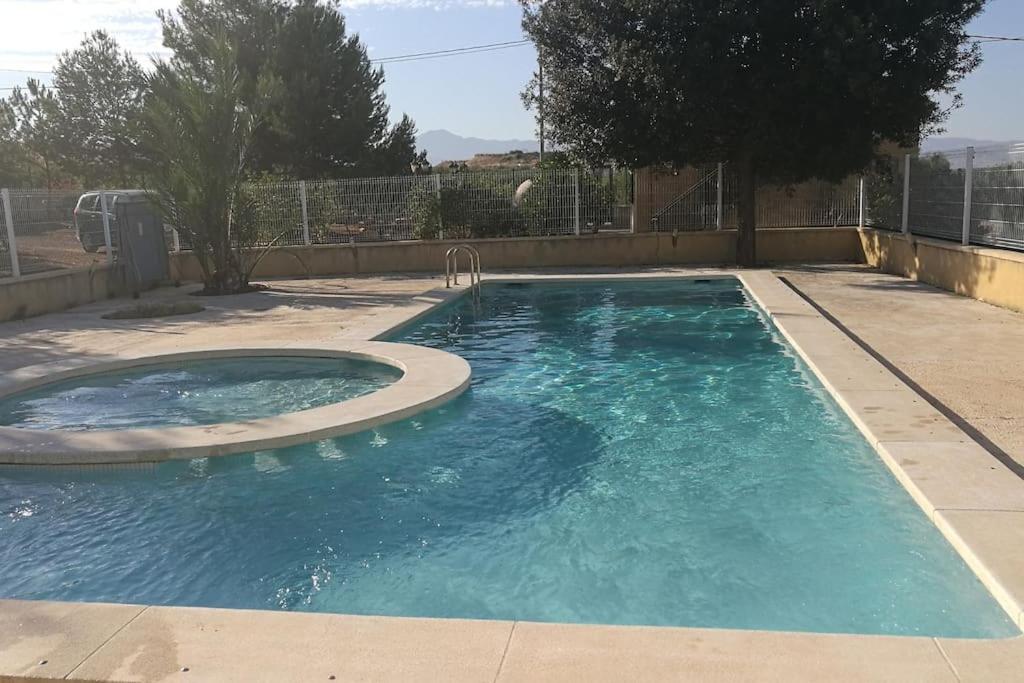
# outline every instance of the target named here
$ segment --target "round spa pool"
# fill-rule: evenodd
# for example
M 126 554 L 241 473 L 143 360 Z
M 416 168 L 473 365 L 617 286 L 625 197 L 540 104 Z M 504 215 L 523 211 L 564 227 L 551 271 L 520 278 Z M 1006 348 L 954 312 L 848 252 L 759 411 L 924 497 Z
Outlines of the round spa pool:
M 205 359 L 143 366 L 122 371 L 95 374 L 49 384 L 0 399 L 0 425 L 15 428 L 77 431 L 108 430 L 207 425 L 263 418 L 310 409 L 347 400 L 375 391 L 399 380 L 403 371 L 383 363 L 349 358 L 282 356 Z

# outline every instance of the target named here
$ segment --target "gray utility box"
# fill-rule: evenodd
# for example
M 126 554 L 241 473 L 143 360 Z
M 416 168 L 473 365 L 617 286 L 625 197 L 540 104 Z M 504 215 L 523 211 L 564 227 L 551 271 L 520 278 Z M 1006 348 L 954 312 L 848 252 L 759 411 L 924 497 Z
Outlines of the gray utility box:
M 120 194 L 115 205 L 115 217 L 118 234 L 118 258 L 124 267 L 128 280 L 139 290 L 149 289 L 169 280 L 169 262 L 162 214 L 143 191 L 131 191 Z

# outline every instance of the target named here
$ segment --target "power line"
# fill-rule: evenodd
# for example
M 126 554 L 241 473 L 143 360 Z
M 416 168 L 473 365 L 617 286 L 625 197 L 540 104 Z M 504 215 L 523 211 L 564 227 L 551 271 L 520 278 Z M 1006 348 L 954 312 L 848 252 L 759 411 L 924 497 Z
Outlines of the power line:
M 0 91 L 12 91 L 16 89 L 20 89 L 24 90 L 28 89 L 23 85 L 18 85 L 20 86 L 0 87 Z M 50 84 L 45 83 L 41 83 L 41 85 L 48 89 L 53 90 L 58 90 Z
M 391 64 L 489 52 L 513 48 L 531 44 L 531 40 L 521 40 L 469 46 L 442 50 L 398 55 L 368 60 L 375 64 Z M 965 37 L 980 43 L 997 42 L 1024 42 L 1024 37 L 979 35 L 969 35 Z M 53 71 L 6 68 L 0 68 L 0 72 L 28 73 L 33 74 L 53 74 Z M 0 87 L 0 91 L 13 91 L 16 87 Z
M 990 35 L 967 35 L 966 37 L 977 41 L 978 42 L 1024 42 L 1024 37 L 988 36 Z
M 54 72 L 47 70 L 35 70 L 27 69 L 5 68 L 0 68 L 0 72 L 14 72 L 19 73 L 42 74 L 51 74 Z
M 369 60 L 374 63 L 386 63 L 400 61 L 413 61 L 423 58 L 432 58 L 450 56 L 456 56 L 462 54 L 470 54 L 478 52 L 507 49 L 530 44 L 530 39 L 469 46 L 444 50 L 415 53 L 373 59 Z
M 417 58 L 431 58 L 463 54 L 471 54 L 478 52 L 512 48 L 530 44 L 531 40 L 521 40 L 468 46 L 443 50 L 414 53 L 371 59 L 371 63 L 383 63 L 407 61 L 413 61 Z M 1024 42 L 1024 36 L 999 36 L 966 34 L 967 38 L 980 42 Z M 0 68 L 0 72 L 8 72 L 38 74 L 53 74 L 51 70 L 38 70 L 15 68 Z M 7 90 L 12 88 L 1 88 Z
M 497 51 L 533 44 L 527 40 L 473 46 L 430 52 L 415 53 L 369 60 L 372 63 L 382 65 L 418 61 Z M 0 71 L 6 71 L 32 73 L 54 73 L 45 71 L 33 71 L 10 69 L 0 69 Z M 20 86 L 0 87 L 0 91 L 12 91 Z M 43 85 L 57 91 L 59 89 L 44 83 Z
M 433 51 L 414 53 L 371 59 L 369 61 L 376 64 L 399 63 L 404 62 L 455 56 L 508 49 L 531 44 L 530 40 L 519 40 L 477 45 Z M 36 70 L 9 68 L 0 68 L 0 72 L 7 72 L 37 74 L 53 74 L 53 71 L 45 70 Z M 14 90 L 10 87 L 5 87 L 0 90 Z
M 459 56 L 493 52 L 508 49 L 508 47 L 502 47 L 498 48 L 488 48 L 449 54 L 442 54 L 404 59 L 394 59 L 387 61 L 372 61 L 373 64 L 380 66 L 401 63 L 422 61 Z M 511 47 L 519 47 L 517 46 L 508 46 Z

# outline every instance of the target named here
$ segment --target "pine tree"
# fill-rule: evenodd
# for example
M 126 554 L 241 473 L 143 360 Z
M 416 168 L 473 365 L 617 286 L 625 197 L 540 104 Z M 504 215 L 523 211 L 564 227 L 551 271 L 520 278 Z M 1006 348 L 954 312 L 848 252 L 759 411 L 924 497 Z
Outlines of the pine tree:
M 244 101 L 252 105 L 256 93 L 255 84 L 260 76 L 268 73 L 281 82 L 280 98 L 271 106 L 272 114 L 257 131 L 253 149 L 254 164 L 260 171 L 309 178 L 406 173 L 416 159 L 414 123 L 407 116 L 395 126 L 389 126 L 389 109 L 382 91 L 384 79 L 382 68 L 374 68 L 358 35 L 348 35 L 344 18 L 334 3 L 306 0 L 291 4 L 275 0 L 182 0 L 176 14 L 160 12 L 165 46 L 174 51 L 173 61 L 198 70 L 209 57 L 200 40 L 218 26 L 225 26 L 238 59 Z
M 140 120 L 143 107 L 145 76 L 137 61 L 103 30 L 97 30 L 88 35 L 76 49 L 61 54 L 54 70 L 51 90 L 56 94 L 48 122 L 59 139 L 59 154 L 62 165 L 89 187 L 128 186 L 138 179 L 139 161 L 137 150 Z
M 52 90 L 35 79 L 28 79 L 25 88 L 16 87 L 7 102 L 5 117 L 12 142 L 7 148 L 10 158 L 5 164 L 13 168 L 19 160 L 22 164 L 30 185 L 37 176 L 47 189 L 54 188 L 63 175 L 60 169 L 62 139 L 53 122 L 57 101 Z

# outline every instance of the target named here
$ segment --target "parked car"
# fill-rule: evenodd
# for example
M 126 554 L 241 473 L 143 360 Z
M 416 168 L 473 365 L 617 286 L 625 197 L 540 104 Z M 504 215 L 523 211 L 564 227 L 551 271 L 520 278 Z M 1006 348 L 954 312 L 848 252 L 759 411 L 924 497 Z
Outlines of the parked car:
M 81 195 L 74 210 L 74 224 L 76 235 L 84 250 L 88 252 L 96 252 L 106 244 L 104 229 L 102 205 L 99 191 L 90 191 Z M 117 201 L 126 197 L 145 194 L 144 190 L 114 190 L 103 192 L 106 196 L 107 210 L 110 219 L 111 237 L 115 250 L 117 245 L 117 233 L 115 221 Z

